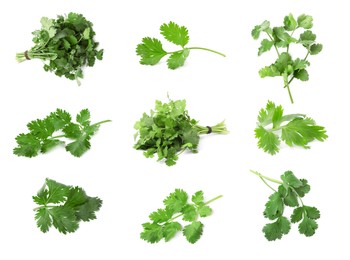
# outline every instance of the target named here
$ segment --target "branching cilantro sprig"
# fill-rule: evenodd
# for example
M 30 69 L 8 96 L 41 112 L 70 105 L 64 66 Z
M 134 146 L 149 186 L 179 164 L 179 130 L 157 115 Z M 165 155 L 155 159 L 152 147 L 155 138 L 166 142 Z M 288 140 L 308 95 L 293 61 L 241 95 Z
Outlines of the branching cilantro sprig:
M 284 88 L 287 88 L 291 103 L 295 103 L 294 102 L 290 88 L 291 83 L 295 78 L 305 82 L 309 79 L 309 75 L 306 69 L 311 63 L 306 59 L 311 55 L 315 55 L 321 52 L 323 47 L 322 44 L 316 43 L 316 35 L 310 30 L 313 26 L 313 19 L 310 15 L 301 14 L 296 20 L 292 14 L 290 14 L 284 18 L 284 26 L 270 28 L 270 21 L 265 21 L 260 25 L 255 26 L 251 33 L 252 37 L 256 40 L 259 38 L 261 33 L 265 33 L 267 37 L 261 41 L 261 45 L 258 51 L 259 56 L 265 52 L 270 51 L 273 46 L 275 48 L 278 58 L 274 63 L 261 69 L 259 72 L 261 78 L 268 77 L 283 76 Z M 290 51 L 290 45 L 294 43 L 295 44 L 302 45 L 306 50 L 306 54 L 304 58 L 298 58 L 293 61 Z M 294 38 L 293 35 L 299 29 L 305 29 L 299 36 L 298 38 Z
M 203 50 L 215 53 L 224 57 L 226 56 L 219 52 L 207 48 L 197 47 L 185 47 L 189 41 L 189 37 L 187 28 L 183 26 L 180 26 L 173 22 L 168 22 L 170 23 L 161 25 L 160 30 L 165 39 L 170 42 L 176 45 L 181 46 L 182 49 L 176 51 L 168 52 L 164 50 L 161 41 L 155 38 L 146 37 L 142 39 L 142 43 L 137 45 L 136 51 L 137 55 L 141 56 L 140 64 L 147 65 L 154 65 L 158 63 L 165 55 L 170 55 L 167 61 L 168 69 L 176 69 L 183 66 L 191 50 Z
M 305 205 L 302 198 L 311 190 L 307 180 L 303 179 L 299 179 L 290 171 L 286 171 L 281 177 L 281 181 L 265 176 L 255 171 L 251 170 L 251 172 L 257 175 L 274 193 L 270 196 L 268 201 L 265 206 L 265 209 L 263 213 L 265 217 L 271 220 L 275 220 L 275 222 L 264 225 L 263 232 L 267 240 L 272 241 L 283 238 L 281 236 L 288 234 L 291 228 L 291 223 L 299 223 L 298 227 L 299 233 L 309 237 L 314 235 L 318 227 L 316 220 L 320 218 L 320 212 L 317 208 Z M 295 208 L 290 218 L 284 216 L 284 212 L 285 206 L 287 206 Z M 268 181 L 279 185 L 277 190 L 268 184 Z
M 164 238 L 165 242 L 167 242 L 173 238 L 178 232 L 182 231 L 183 235 L 186 237 L 187 241 L 193 244 L 199 240 L 203 232 L 204 225 L 197 219 L 200 217 L 209 217 L 212 213 L 212 209 L 207 205 L 222 197 L 222 195 L 216 197 L 204 203 L 204 196 L 202 191 L 198 191 L 191 197 L 192 203 L 188 203 L 188 194 L 184 191 L 180 189 L 177 189 L 172 193 L 163 201 L 165 208 L 159 209 L 153 212 L 149 215 L 151 222 L 149 222 L 142 224 L 143 230 L 140 235 L 140 238 L 150 243 L 156 243 L 160 241 Z M 191 222 L 192 223 L 183 227 L 176 219 L 180 218 L 181 216 L 183 221 Z
M 311 148 L 307 145 L 312 141 L 317 140 L 322 142 L 328 138 L 324 127 L 316 125 L 316 123 L 313 119 L 302 114 L 295 114 L 283 115 L 284 110 L 281 105 L 277 106 L 269 100 L 265 109 L 261 109 L 259 113 L 257 125 L 255 132 L 255 137 L 260 140 L 258 142 L 258 147 L 262 149 L 269 154 L 273 155 L 279 152 L 279 146 L 282 140 L 289 146 L 299 146 L 307 149 Z
M 138 150 L 144 150 L 144 156 L 147 158 L 152 158 L 156 153 L 158 157 L 158 161 L 165 160 L 166 165 L 170 166 L 175 165 L 179 155 L 187 150 L 197 154 L 200 135 L 214 133 L 221 134 L 225 134 L 229 133 L 227 129 L 224 121 L 212 127 L 206 127 L 198 125 L 198 121 L 191 119 L 186 108 L 186 100 L 178 100 L 176 101 L 170 100 L 167 104 L 160 101 L 156 101 L 155 106 L 155 111 L 151 110 L 150 115 L 144 113 L 141 119 L 135 123 L 134 128 L 138 131 L 135 135 L 135 139 L 138 138 L 134 148 Z
M 102 205 L 102 200 L 97 197 L 89 197 L 82 188 L 78 187 L 69 186 L 62 184 L 50 179 L 46 179 L 43 186 L 33 198 L 34 202 L 40 206 L 34 208 L 37 225 L 44 234 L 53 226 L 61 233 L 65 234 L 74 232 L 78 229 L 80 220 L 85 222 L 96 219 L 96 214 L 94 213 L 98 211 Z
M 91 147 L 90 140 L 93 135 L 98 131 L 100 125 L 112 121 L 110 120 L 106 120 L 91 124 L 90 119 L 90 113 L 88 109 L 81 110 L 79 114 L 77 114 L 76 119 L 77 123 L 72 122 L 72 118 L 69 113 L 61 109 L 58 109 L 54 112 L 50 113 L 50 115 L 43 119 L 38 119 L 30 122 L 26 125 L 30 133 L 24 134 L 25 133 L 19 134 L 16 138 L 17 146 L 13 151 L 14 155 L 29 157 L 34 157 L 41 153 L 45 153 L 57 146 L 66 143 L 61 139 L 64 138 L 74 140 L 65 146 L 66 151 L 70 152 L 73 156 L 80 157 Z M 53 135 L 59 131 L 59 132 L 63 134 Z
M 71 80 L 76 80 L 80 86 L 79 78 L 83 78 L 83 67 L 88 66 L 93 67 L 96 59 L 102 60 L 103 56 L 103 49 L 97 50 L 99 43 L 94 40 L 95 33 L 93 29 L 93 24 L 80 14 L 70 13 L 66 16 L 59 15 L 56 19 L 51 19 L 44 17 L 40 20 L 42 28 L 33 32 L 34 37 L 32 41 L 36 44 L 30 50 L 16 54 L 16 58 L 18 62 L 34 59 L 39 59 L 45 61 L 44 70 L 53 72 L 58 76 L 64 76 Z

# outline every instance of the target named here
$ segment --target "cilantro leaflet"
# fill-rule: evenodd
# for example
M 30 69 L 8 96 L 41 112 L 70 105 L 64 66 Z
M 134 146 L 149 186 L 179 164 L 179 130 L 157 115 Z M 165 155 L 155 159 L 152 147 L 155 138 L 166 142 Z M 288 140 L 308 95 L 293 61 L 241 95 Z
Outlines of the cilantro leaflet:
M 265 21 L 260 25 L 255 26 L 251 33 L 252 37 L 256 40 L 259 38 L 261 33 L 266 33 L 268 38 L 262 40 L 261 45 L 258 50 L 258 56 L 259 56 L 268 51 L 270 51 L 273 46 L 276 51 L 278 58 L 274 63 L 259 70 L 260 78 L 282 76 L 284 83 L 284 88 L 287 88 L 291 103 L 294 103 L 290 88 L 290 84 L 295 78 L 305 82 L 309 79 L 309 75 L 306 69 L 311 63 L 306 59 L 311 55 L 315 55 L 322 51 L 323 45 L 316 43 L 316 35 L 312 33 L 309 29 L 311 29 L 313 25 L 313 19 L 311 16 L 303 14 L 299 16 L 296 20 L 292 14 L 290 14 L 284 18 L 284 26 L 271 28 L 269 21 Z M 290 46 L 292 43 L 301 45 L 306 48 L 307 52 L 303 59 L 298 58 L 293 60 L 289 52 Z M 299 38 L 292 37 L 296 30 L 301 28 L 308 29 L 299 35 Z M 286 49 L 286 51 L 280 52 L 281 48 Z
M 80 220 L 85 222 L 96 219 L 95 212 L 99 211 L 103 201 L 97 197 L 89 197 L 82 188 L 78 187 L 69 186 L 62 184 L 50 179 L 46 179 L 43 186 L 33 198 L 34 202 L 40 206 L 34 209 L 38 228 L 44 233 L 45 233 L 53 226 L 61 233 L 65 234 L 74 232 L 78 229 Z
M 66 16 L 58 16 L 56 20 L 45 17 L 41 19 L 42 28 L 33 32 L 34 37 L 33 41 L 35 45 L 29 50 L 15 55 L 18 62 L 22 62 L 26 60 L 35 59 L 40 59 L 46 62 L 44 66 L 44 71 L 52 71 L 59 77 L 64 76 L 71 80 L 76 80 L 79 86 L 80 84 L 79 78 L 83 78 L 83 67 L 88 66 L 93 67 L 96 59 L 102 60 L 103 56 L 103 49 L 97 50 L 99 43 L 94 40 L 95 33 L 92 27 L 92 23 L 86 19 L 82 14 L 70 13 Z
M 158 63 L 165 55 L 170 55 L 167 61 L 168 68 L 173 70 L 183 66 L 186 60 L 189 55 L 190 51 L 195 49 L 209 51 L 220 55 L 224 57 L 226 56 L 219 52 L 210 49 L 199 47 L 185 47 L 189 41 L 189 37 L 187 28 L 183 26 L 180 26 L 173 22 L 168 22 L 170 23 L 161 25 L 160 30 L 165 39 L 174 44 L 182 47 L 182 49 L 177 51 L 168 52 L 163 49 L 161 41 L 155 38 L 146 37 L 142 39 L 142 43 L 137 45 L 136 51 L 137 55 L 141 56 L 140 64 L 147 65 L 154 65 Z
M 188 242 L 192 244 L 196 243 L 200 238 L 203 232 L 204 225 L 197 219 L 200 217 L 206 217 L 212 214 L 212 209 L 207 205 L 223 196 L 221 195 L 216 197 L 206 202 L 204 200 L 203 192 L 199 191 L 194 194 L 191 199 L 193 203 L 188 203 L 188 194 L 184 191 L 180 189 L 177 189 L 172 193 L 163 201 L 165 208 L 152 212 L 149 216 L 151 222 L 149 222 L 142 224 L 143 230 L 140 235 L 140 238 L 150 243 L 156 243 L 160 241 L 164 238 L 165 242 L 167 242 L 175 236 L 177 232 L 182 231 Z M 192 223 L 183 227 L 176 219 L 180 218 L 181 216 L 183 220 Z
M 137 131 L 135 138 L 139 137 L 134 147 L 136 150 L 144 150 L 144 156 L 147 158 L 152 158 L 156 153 L 158 157 L 158 161 L 165 160 L 166 165 L 170 166 L 175 165 L 179 155 L 187 149 L 194 153 L 199 152 L 197 150 L 201 134 L 207 134 L 211 133 L 226 134 L 228 133 L 224 121 L 212 127 L 204 127 L 198 125 L 198 121 L 191 119 L 186 108 L 186 100 L 178 100 L 176 101 L 170 100 L 167 104 L 160 101 L 156 101 L 155 110 L 148 115 L 144 113 L 141 119 L 135 123 L 134 127 Z
M 29 157 L 34 157 L 41 153 L 45 153 L 55 147 L 65 143 L 60 138 L 65 138 L 74 140 L 65 146 L 66 150 L 74 156 L 79 157 L 83 155 L 86 151 L 90 149 L 90 139 L 98 130 L 101 124 L 111 122 L 111 120 L 106 120 L 93 124 L 90 123 L 90 113 L 88 109 L 81 110 L 79 114 L 77 114 L 76 119 L 77 123 L 73 123 L 71 116 L 68 112 L 58 109 L 54 112 L 50 113 L 50 115 L 43 119 L 34 120 L 27 124 L 27 127 L 30 132 L 26 134 L 22 133 L 15 138 L 18 145 L 13 151 L 14 155 Z M 60 131 L 64 134 L 53 135 L 56 131 Z
M 283 109 L 281 105 L 277 106 L 269 100 L 265 109 L 261 109 L 259 113 L 257 126 L 255 130 L 255 137 L 260 140 L 258 142 L 258 147 L 264 150 L 264 151 L 273 155 L 279 152 L 280 139 L 284 141 L 289 146 L 299 146 L 309 150 L 308 143 L 314 140 L 323 141 L 328 138 L 324 127 L 316 125 L 314 120 L 302 114 L 295 114 L 283 115 Z M 269 129 L 266 127 L 272 125 Z
M 299 233 L 309 237 L 314 235 L 316 230 L 318 227 L 316 220 L 320 218 L 320 212 L 317 208 L 304 205 L 302 198 L 311 190 L 307 180 L 303 179 L 299 179 L 290 171 L 286 171 L 281 177 L 281 181 L 273 179 L 251 170 L 251 172 L 257 175 L 274 193 L 270 196 L 268 201 L 265 206 L 265 209 L 263 213 L 265 217 L 274 222 L 265 225 L 263 231 L 267 240 L 272 241 L 283 238 L 281 236 L 288 234 L 291 227 L 291 223 L 300 223 L 298 227 Z M 285 206 L 293 207 L 295 208 L 290 218 L 290 219 L 284 216 L 284 212 Z M 267 181 L 279 184 L 278 190 L 276 190 L 269 185 Z

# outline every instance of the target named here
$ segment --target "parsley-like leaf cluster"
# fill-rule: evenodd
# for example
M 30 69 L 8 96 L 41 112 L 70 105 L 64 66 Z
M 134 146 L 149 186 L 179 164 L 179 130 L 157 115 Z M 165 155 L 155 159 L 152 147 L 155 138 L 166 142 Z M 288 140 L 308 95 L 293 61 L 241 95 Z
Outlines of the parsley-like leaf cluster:
M 137 55 L 141 56 L 140 64 L 147 65 L 154 65 L 158 63 L 165 55 L 170 55 L 167 61 L 168 69 L 176 69 L 183 66 L 191 50 L 195 49 L 199 49 L 209 51 L 220 55 L 225 57 L 225 55 L 216 51 L 205 48 L 197 47 L 185 47 L 189 41 L 189 37 L 187 28 L 179 25 L 173 22 L 169 22 L 168 24 L 164 24 L 160 26 L 160 31 L 166 40 L 172 43 L 181 47 L 183 49 L 176 51 L 170 52 L 164 51 L 161 41 L 155 38 L 146 37 L 142 39 L 142 43 L 137 45 L 136 51 Z
M 316 35 L 310 30 L 313 26 L 313 19 L 310 15 L 301 14 L 296 20 L 292 14 L 290 14 L 284 18 L 284 26 L 270 28 L 270 21 L 264 21 L 262 24 L 255 26 L 251 33 L 252 37 L 256 40 L 259 38 L 261 33 L 266 33 L 267 38 L 263 39 L 259 48 L 258 53 L 259 56 L 266 52 L 271 50 L 272 47 L 274 47 L 278 56 L 277 60 L 272 64 L 261 69 L 259 72 L 260 78 L 269 77 L 282 76 L 284 83 L 284 87 L 287 88 L 291 102 L 294 103 L 290 88 L 290 84 L 295 78 L 305 82 L 309 79 L 309 75 L 306 69 L 310 64 L 310 63 L 307 59 L 309 55 L 315 55 L 322 51 L 323 45 L 316 42 Z M 304 46 L 307 52 L 306 55 L 303 59 L 299 58 L 293 60 L 291 55 L 289 52 L 292 43 Z M 293 37 L 296 30 L 305 29 L 297 38 Z M 281 53 L 280 49 L 283 49 Z
M 53 226 L 61 233 L 65 234 L 74 232 L 78 229 L 80 220 L 85 222 L 96 219 L 96 212 L 99 210 L 102 204 L 102 200 L 97 197 L 89 197 L 82 188 L 78 187 L 69 186 L 62 184 L 50 179 L 46 179 L 43 186 L 33 198 L 34 202 L 40 206 L 34 209 L 38 228 L 45 233 Z
M 205 127 L 198 125 L 198 121 L 191 119 L 186 108 L 186 100 L 178 100 L 176 101 L 170 100 L 167 104 L 160 101 L 155 101 L 155 111 L 151 110 L 150 115 L 144 113 L 141 119 L 135 123 L 134 127 L 137 131 L 135 138 L 139 137 L 134 147 L 136 150 L 144 150 L 144 156 L 147 158 L 152 158 L 156 153 L 158 157 L 158 161 L 165 160 L 165 163 L 169 166 L 175 165 L 178 158 L 178 155 L 186 150 L 196 153 L 198 146 L 201 134 L 215 133 L 222 134 L 228 134 L 224 121 L 212 127 Z
M 328 138 L 324 127 L 316 125 L 314 120 L 301 114 L 295 114 L 283 115 L 283 109 L 281 105 L 277 106 L 269 100 L 265 109 L 261 109 L 259 113 L 257 126 L 255 130 L 255 137 L 260 140 L 258 142 L 258 147 L 264 150 L 264 151 L 273 155 L 279 152 L 280 139 L 284 141 L 289 146 L 299 146 L 307 149 L 309 148 L 308 143 L 314 140 L 323 141 Z
M 57 109 L 56 111 L 49 114 L 46 118 L 34 120 L 27 124 L 28 131 L 30 132 L 26 134 L 22 133 L 16 137 L 17 146 L 13 151 L 14 155 L 29 157 L 34 157 L 41 153 L 45 153 L 55 147 L 65 143 L 60 139 L 65 138 L 72 140 L 74 140 L 65 146 L 66 150 L 74 156 L 79 157 L 83 155 L 91 146 L 90 141 L 91 137 L 96 133 L 102 123 L 110 122 L 110 120 L 106 120 L 93 124 L 90 121 L 90 113 L 88 109 L 81 110 L 79 114 L 77 114 L 76 119 L 77 123 L 72 122 L 72 118 L 69 113 L 61 109 Z M 53 136 L 58 131 L 64 134 L 62 134 Z
M 314 235 L 318 227 L 316 220 L 320 218 L 320 212 L 317 208 L 304 205 L 302 198 L 311 190 L 307 180 L 303 179 L 299 179 L 290 171 L 286 171 L 281 177 L 281 181 L 267 177 L 255 171 L 250 171 L 260 177 L 266 185 L 275 192 L 270 196 L 268 201 L 265 206 L 264 217 L 274 221 L 273 223 L 269 223 L 264 226 L 263 231 L 267 240 L 272 241 L 283 238 L 281 236 L 288 234 L 291 228 L 291 223 L 299 223 L 298 227 L 299 233 L 309 237 Z M 290 218 L 290 219 L 284 215 L 285 206 L 287 206 L 295 208 Z M 278 190 L 273 189 L 266 181 L 273 182 L 279 184 Z
M 33 41 L 35 45 L 28 51 L 21 53 L 17 53 L 16 58 L 18 62 L 22 62 L 26 60 L 35 59 L 40 59 L 45 61 L 44 70 L 53 72 L 58 76 L 64 76 L 71 80 L 76 80 L 80 85 L 79 78 L 83 78 L 83 67 L 88 66 L 93 67 L 96 59 L 102 60 L 103 56 L 103 49 L 97 50 L 99 44 L 94 39 L 95 33 L 93 29 L 93 24 L 80 14 L 74 13 L 70 13 L 66 16 L 59 15 L 56 19 L 50 19 L 44 16 L 41 20 L 42 28 L 33 32 L 34 37 Z
M 156 243 L 160 241 L 164 238 L 165 242 L 167 242 L 173 238 L 176 234 L 178 232 L 182 231 L 183 235 L 186 237 L 187 241 L 193 244 L 199 240 L 203 232 L 204 225 L 198 220 L 199 216 L 203 218 L 212 215 L 212 210 L 208 205 L 208 204 L 222 197 L 221 195 L 216 197 L 204 203 L 204 196 L 202 191 L 198 191 L 191 197 L 192 203 L 188 203 L 188 194 L 184 191 L 180 189 L 177 189 L 167 197 L 163 202 L 165 207 L 151 213 L 149 217 L 151 221 L 143 224 L 143 231 L 140 235 L 140 238 L 150 243 Z M 191 223 L 183 227 L 176 219 L 180 218 L 181 216 L 183 221 L 191 222 Z

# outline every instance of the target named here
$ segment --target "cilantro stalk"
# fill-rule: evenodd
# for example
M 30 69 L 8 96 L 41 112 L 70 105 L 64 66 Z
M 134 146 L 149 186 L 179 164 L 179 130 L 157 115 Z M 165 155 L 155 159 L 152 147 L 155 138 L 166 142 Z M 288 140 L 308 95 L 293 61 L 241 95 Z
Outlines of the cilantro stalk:
M 226 55 L 222 53 L 211 49 L 200 47 L 188 47 L 184 48 L 180 50 L 171 52 L 167 52 L 167 54 L 171 54 L 183 52 L 185 50 L 203 50 L 207 51 L 220 55 L 224 57 L 226 57 Z
M 317 208 L 308 206 L 305 205 L 302 199 L 310 190 L 310 186 L 307 180 L 303 179 L 299 179 L 290 171 L 286 171 L 281 177 L 281 181 L 266 176 L 254 170 L 249 171 L 258 176 L 273 192 L 265 206 L 264 217 L 276 222 L 269 223 L 264 226 L 263 231 L 267 240 L 271 241 L 282 238 L 282 236 L 288 234 L 291 228 L 291 223 L 300 223 L 298 227 L 299 233 L 308 237 L 314 235 L 316 230 L 318 227 L 316 220 L 320 218 L 320 212 Z M 285 206 L 291 207 L 295 208 L 290 218 L 285 216 Z M 278 184 L 278 189 L 274 189 L 267 181 Z

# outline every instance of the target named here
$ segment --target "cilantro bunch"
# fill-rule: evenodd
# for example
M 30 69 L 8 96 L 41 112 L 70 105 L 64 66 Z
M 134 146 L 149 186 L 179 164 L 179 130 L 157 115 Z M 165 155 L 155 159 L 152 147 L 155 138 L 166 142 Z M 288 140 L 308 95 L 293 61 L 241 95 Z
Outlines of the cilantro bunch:
M 197 154 L 200 135 L 213 133 L 224 134 L 228 133 L 224 121 L 212 127 L 206 127 L 198 125 L 198 121 L 191 119 L 186 108 L 186 100 L 178 100 L 176 101 L 170 100 L 167 104 L 160 101 L 156 101 L 155 106 L 155 111 L 151 110 L 150 115 L 144 113 L 141 119 L 135 123 L 134 127 L 137 131 L 135 138 L 139 137 L 134 147 L 136 150 L 144 150 L 144 156 L 147 158 L 152 158 L 156 153 L 158 157 L 158 161 L 165 160 L 166 165 L 170 166 L 175 165 L 179 155 L 187 150 Z
M 41 153 L 45 153 L 57 146 L 66 143 L 61 139 L 64 138 L 74 140 L 65 146 L 66 151 L 70 152 L 74 156 L 79 157 L 83 155 L 86 151 L 90 149 L 90 139 L 98 130 L 101 124 L 111 122 L 110 120 L 106 120 L 93 124 L 90 121 L 90 113 L 88 109 L 81 110 L 79 114 L 77 114 L 76 119 L 77 123 L 72 122 L 72 118 L 69 113 L 58 108 L 56 111 L 49 114 L 46 118 L 34 120 L 27 124 L 28 131 L 30 132 L 26 134 L 22 133 L 16 137 L 17 146 L 13 151 L 14 155 L 29 157 L 34 157 Z M 58 130 L 63 134 L 54 135 Z
M 308 143 L 317 140 L 322 142 L 328 138 L 324 127 L 316 125 L 316 123 L 313 119 L 302 114 L 293 114 L 283 115 L 284 110 L 281 105 L 277 106 L 269 100 L 265 109 L 261 109 L 259 113 L 257 126 L 255 130 L 255 137 L 260 140 L 258 142 L 258 147 L 264 150 L 264 151 L 273 155 L 279 152 L 279 146 L 281 142 L 280 138 L 289 146 L 299 146 L 309 150 Z
M 258 51 L 259 56 L 265 52 L 270 51 L 273 46 L 277 54 L 277 60 L 272 64 L 261 69 L 259 72 L 260 78 L 282 76 L 284 83 L 284 88 L 287 88 L 291 103 L 294 103 L 290 88 L 290 84 L 295 78 L 305 82 L 309 79 L 309 75 L 306 69 L 311 63 L 306 59 L 311 55 L 316 55 L 321 52 L 323 47 L 322 44 L 316 43 L 316 35 L 310 30 L 313 26 L 313 19 L 310 15 L 301 14 L 296 20 L 292 14 L 290 14 L 284 18 L 284 26 L 270 28 L 270 21 L 265 21 L 260 25 L 255 26 L 251 33 L 252 36 L 255 40 L 259 38 L 261 33 L 265 33 L 267 37 L 261 41 L 261 45 Z M 293 60 L 290 51 L 290 44 L 296 44 L 302 46 L 306 49 L 306 54 L 304 58 L 297 58 Z M 299 29 L 306 29 L 297 37 L 293 37 L 295 32 Z
M 33 39 L 34 45 L 30 50 L 16 54 L 16 58 L 18 62 L 22 62 L 26 60 L 37 59 L 45 61 L 44 70 L 53 72 L 58 76 L 64 76 L 71 80 L 76 80 L 80 85 L 79 78 L 83 78 L 83 67 L 88 66 L 93 67 L 96 59 L 102 60 L 103 56 L 103 49 L 97 50 L 99 43 L 94 40 L 95 33 L 93 29 L 93 24 L 80 14 L 70 13 L 66 16 L 59 15 L 56 19 L 51 19 L 44 17 L 40 20 L 42 26 L 40 30 L 37 30 L 32 33 L 34 35 Z
M 99 210 L 102 204 L 102 200 L 97 197 L 89 197 L 82 188 L 64 185 L 55 181 L 47 178 L 43 186 L 33 198 L 34 202 L 40 206 L 34 209 L 38 228 L 44 233 L 46 233 L 52 225 L 61 233 L 65 234 L 74 232 L 78 229 L 80 221 L 88 222 L 88 221 L 96 219 L 95 213 Z
M 299 233 L 304 235 L 307 237 L 313 236 L 318 227 L 316 220 L 320 218 L 320 212 L 317 208 L 305 205 L 302 199 L 311 190 L 307 180 L 303 179 L 299 179 L 290 171 L 286 171 L 281 177 L 281 181 L 270 178 L 255 171 L 250 171 L 257 175 L 274 193 L 270 196 L 268 201 L 265 206 L 264 214 L 265 218 L 276 221 L 275 222 L 264 225 L 263 231 L 267 240 L 271 241 L 282 238 L 282 236 L 288 234 L 291 228 L 291 223 L 299 223 L 298 227 Z M 287 206 L 295 208 L 290 218 L 284 216 L 284 212 L 285 206 Z M 277 191 L 269 185 L 267 181 L 279 184 Z
M 182 49 L 176 51 L 168 52 L 164 50 L 161 41 L 155 38 L 145 37 L 142 39 L 142 43 L 138 44 L 136 50 L 137 55 L 141 56 L 140 64 L 147 65 L 154 65 L 158 63 L 165 55 L 170 55 L 167 60 L 167 64 L 169 69 L 176 69 L 184 65 L 185 62 L 190 53 L 190 50 L 203 50 L 212 52 L 220 55 L 224 57 L 226 56 L 219 52 L 210 49 L 199 47 L 185 47 L 189 41 L 189 37 L 187 28 L 179 25 L 173 22 L 169 22 L 168 24 L 164 24 L 160 26 L 160 31 L 166 40 L 176 45 L 181 47 Z
M 216 197 L 204 203 L 204 196 L 202 191 L 199 191 L 194 194 L 191 199 L 193 203 L 188 203 L 188 194 L 184 191 L 180 189 L 177 189 L 172 193 L 163 201 L 165 208 L 153 212 L 148 216 L 152 222 L 149 222 L 142 224 L 144 231 L 140 234 L 140 238 L 150 243 L 156 243 L 163 239 L 167 242 L 173 238 L 176 234 L 178 232 L 182 231 L 183 235 L 186 237 L 187 241 L 193 244 L 199 240 L 203 232 L 204 225 L 197 219 L 200 217 L 206 217 L 212 215 L 212 209 L 207 205 L 223 196 L 221 195 Z M 192 223 L 183 227 L 176 219 L 180 218 L 181 216 L 183 221 L 191 222 Z

